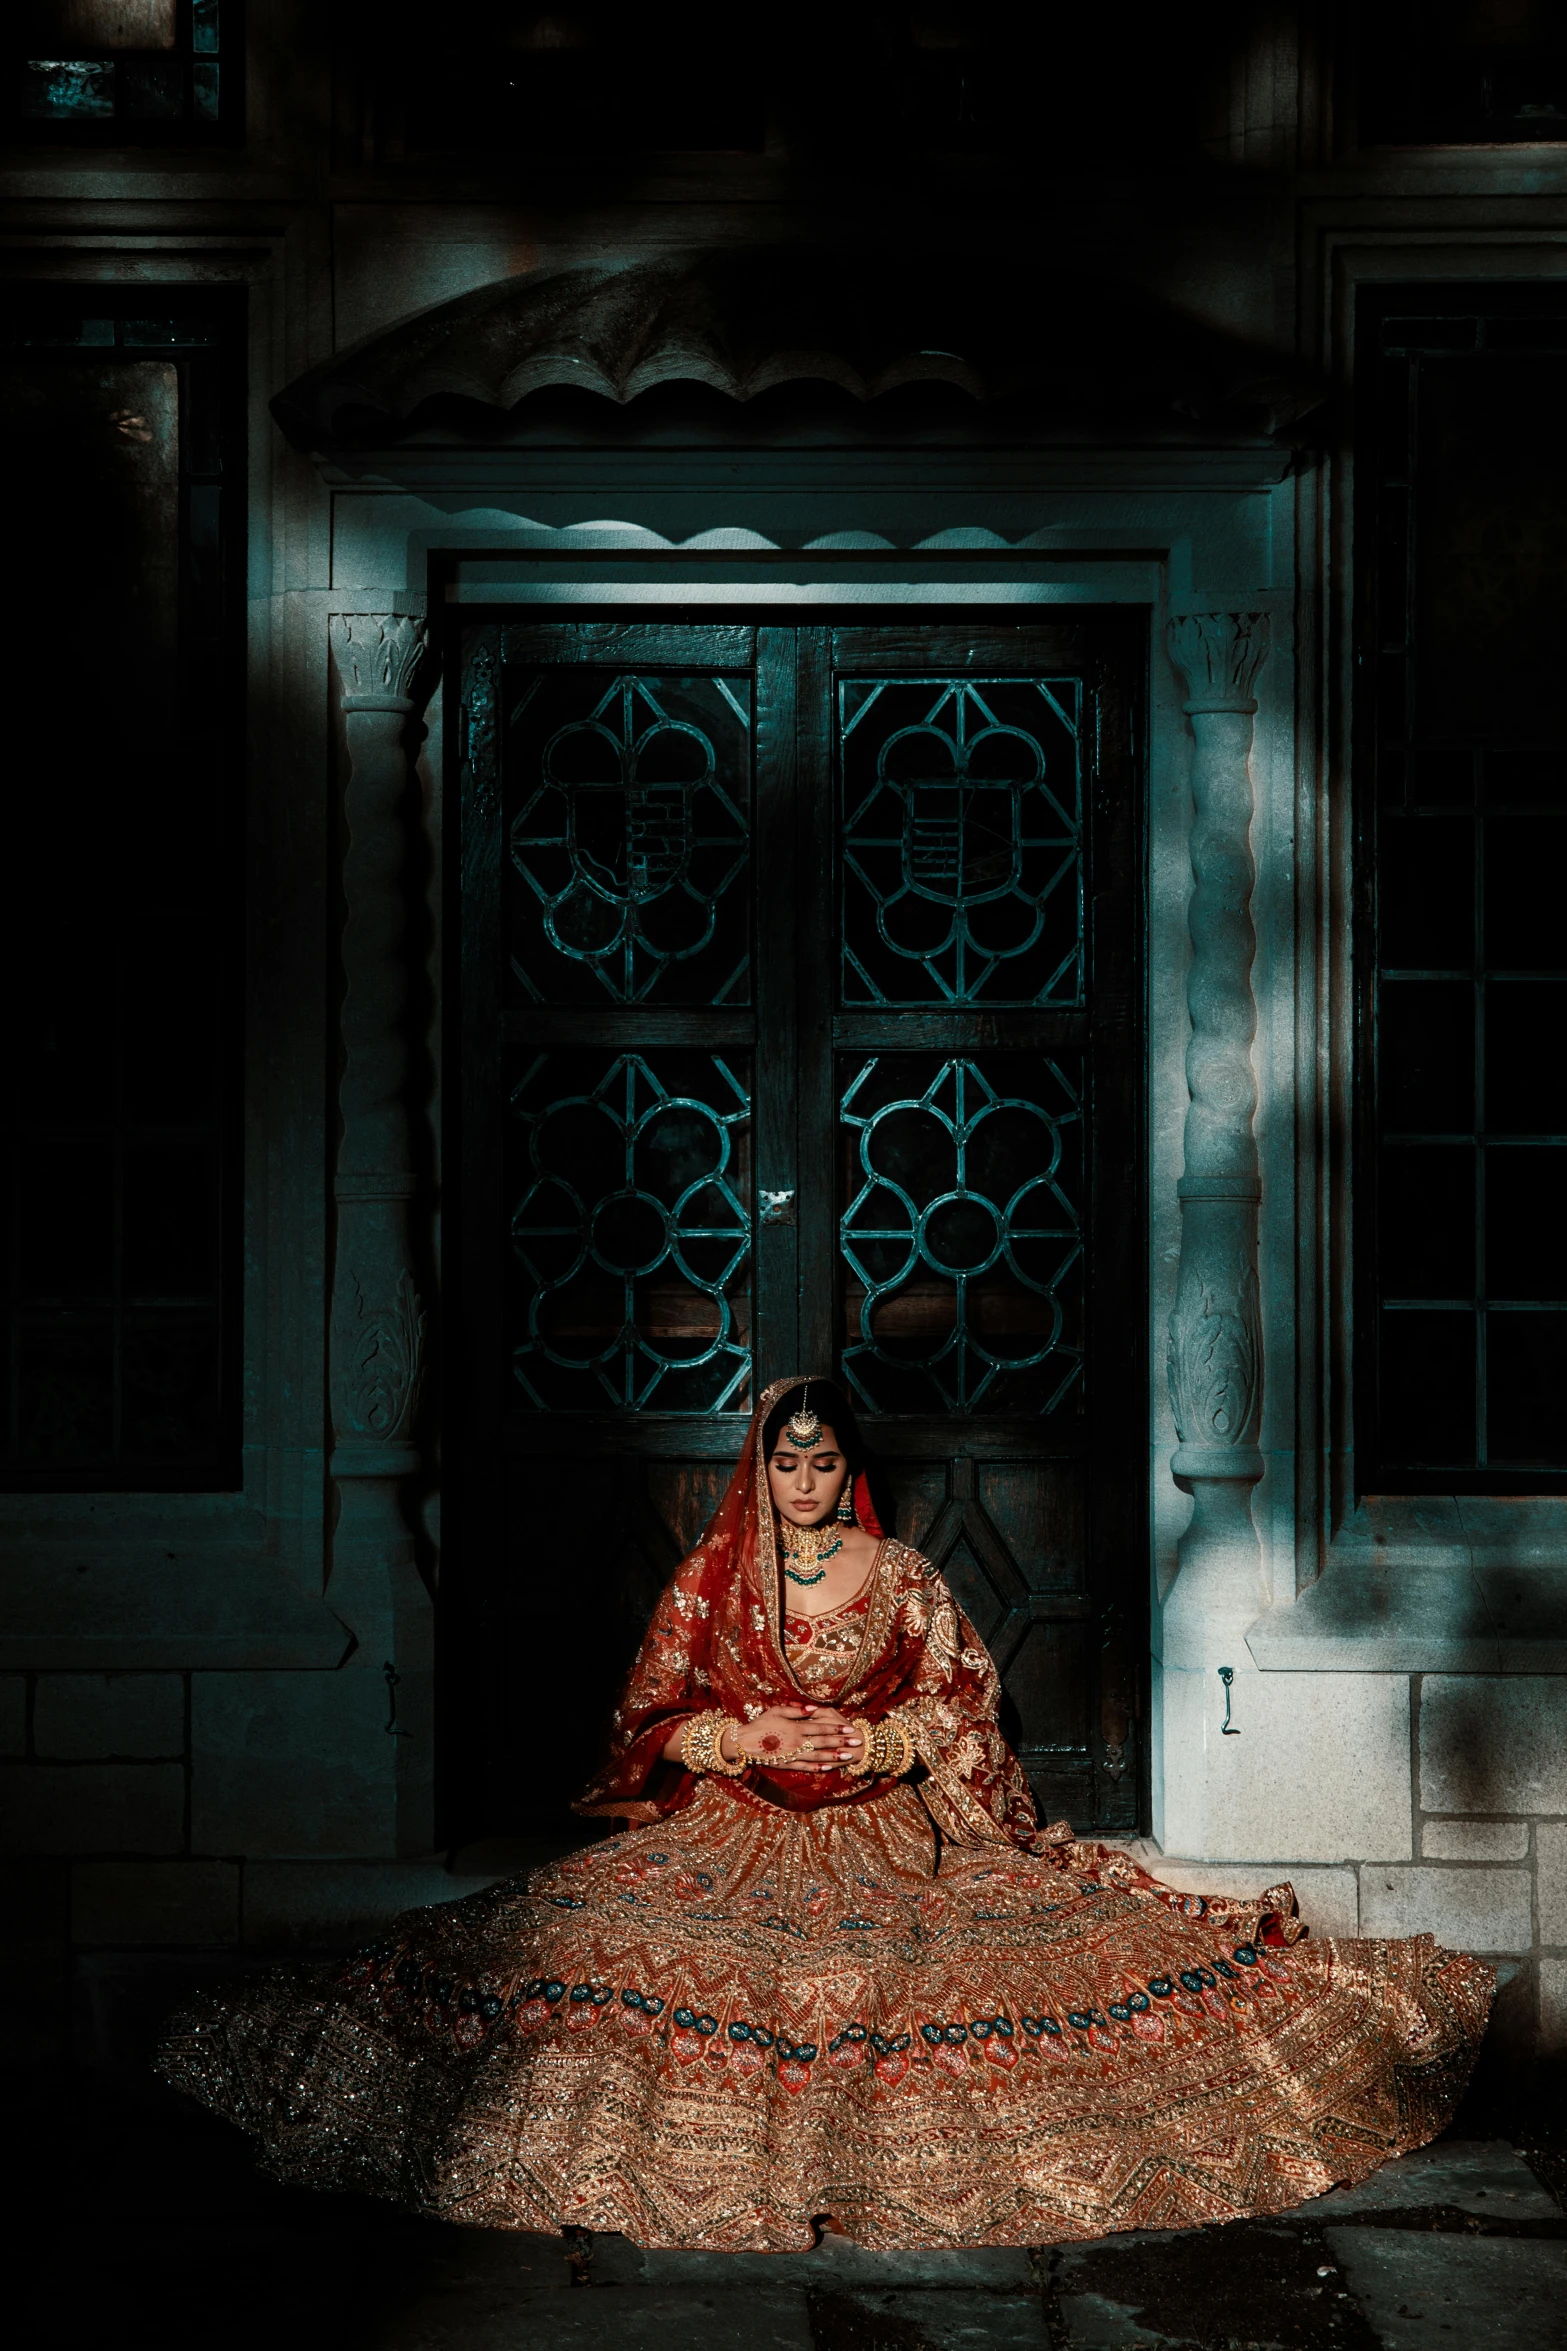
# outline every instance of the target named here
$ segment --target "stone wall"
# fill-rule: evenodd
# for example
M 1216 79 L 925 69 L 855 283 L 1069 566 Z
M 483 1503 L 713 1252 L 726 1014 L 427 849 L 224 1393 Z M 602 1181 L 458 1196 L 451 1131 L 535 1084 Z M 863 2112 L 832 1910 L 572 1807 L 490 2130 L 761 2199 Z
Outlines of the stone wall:
M 1377 1937 L 1428 1933 L 1444 1944 L 1487 1957 L 1498 1970 L 1499 1990 L 1488 2060 L 1489 2083 L 1500 2090 L 1524 2078 L 1535 2060 L 1567 2068 L 1567 1675 L 1427 1675 L 1254 1676 L 1235 1686 L 1247 1695 L 1275 1680 L 1310 1680 L 1324 1696 L 1330 1684 L 1395 1684 L 1394 1704 L 1407 1710 L 1409 1733 L 1402 1783 L 1390 1754 L 1376 1755 L 1371 1775 L 1380 1799 L 1407 1802 L 1406 1820 L 1383 1842 L 1399 1847 L 1398 1858 L 1367 1860 L 1355 1853 L 1356 1821 L 1342 1800 L 1366 1760 L 1343 1742 L 1343 1719 L 1324 1712 L 1318 1737 L 1297 1737 L 1284 1757 L 1311 1813 L 1311 1830 L 1294 1852 L 1271 1859 L 1200 1860 L 1163 1853 L 1151 1840 L 1136 1848 L 1145 1865 L 1184 1891 L 1249 1892 L 1285 1877 L 1294 1884 L 1304 1919 L 1317 1934 Z
M 389 1908 L 449 1897 L 454 1888 L 440 1861 L 373 1861 L 396 1851 L 396 1787 L 388 1759 L 389 1692 L 380 1673 L 350 1670 L 48 1672 L 0 1675 L 0 1932 L 12 2001 L 11 2055 L 25 2060 L 60 2053 L 101 2054 L 118 2040 L 112 2020 L 68 2013 L 71 1984 L 102 2008 L 106 1984 L 146 1982 L 148 2000 L 227 1953 L 339 1944 Z

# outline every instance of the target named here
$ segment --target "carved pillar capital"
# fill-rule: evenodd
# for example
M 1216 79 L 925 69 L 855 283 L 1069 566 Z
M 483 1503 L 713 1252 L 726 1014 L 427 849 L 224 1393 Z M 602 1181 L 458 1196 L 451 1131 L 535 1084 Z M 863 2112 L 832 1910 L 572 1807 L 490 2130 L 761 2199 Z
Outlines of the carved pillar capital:
M 422 617 L 333 615 L 329 624 L 333 655 L 342 686 L 342 706 L 346 712 L 381 711 L 409 716 L 421 705 L 414 695 L 428 652 L 428 625 Z
M 1224 711 L 1250 716 L 1257 709 L 1252 690 L 1255 678 L 1267 654 L 1271 637 L 1266 613 L 1214 612 L 1180 616 L 1169 621 L 1168 640 L 1171 658 L 1186 680 L 1188 715 Z
M 332 1601 L 358 1638 L 354 1661 L 386 1675 L 397 1694 L 395 1760 L 400 1849 L 423 1850 L 433 1836 L 433 1686 L 430 1611 L 402 1498 L 404 1480 L 419 1470 L 418 1411 L 424 1376 L 427 1318 L 416 1284 L 409 1214 L 418 1189 L 408 1104 L 408 832 L 415 787 L 408 740 L 429 672 L 427 624 L 410 616 L 339 615 L 329 625 L 349 749 L 345 804 L 341 1131 L 335 1182 L 337 1225 L 329 1335 L 329 1393 L 334 1439 L 330 1465 L 340 1500 L 332 1554 Z
M 1250 907 L 1256 873 L 1249 839 L 1255 804 L 1250 770 L 1255 680 L 1269 646 L 1266 614 L 1216 611 L 1172 620 L 1168 640 L 1172 658 L 1185 677 L 1193 737 L 1188 1048 L 1181 1256 L 1166 1364 L 1178 1445 L 1171 1472 L 1193 1497 L 1193 1516 L 1179 1547 L 1180 1568 L 1165 1610 L 1167 1664 L 1197 1662 L 1215 1625 L 1253 1617 L 1264 1603 L 1260 1552 L 1250 1512 L 1250 1488 L 1263 1472 L 1258 1446 L 1263 1368 L 1257 1256 L 1259 1169 L 1254 1124 L 1258 1093 L 1250 1055 L 1257 1025 L 1251 978 L 1256 942 Z

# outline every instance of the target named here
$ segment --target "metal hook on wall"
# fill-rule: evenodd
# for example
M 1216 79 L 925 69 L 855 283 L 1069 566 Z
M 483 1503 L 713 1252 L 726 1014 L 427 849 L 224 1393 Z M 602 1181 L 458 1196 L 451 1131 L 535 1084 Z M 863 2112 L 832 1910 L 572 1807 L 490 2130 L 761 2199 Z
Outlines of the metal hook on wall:
M 1227 1666 L 1221 1666 L 1218 1670 L 1220 1680 L 1225 1689 L 1226 1705 L 1224 1720 L 1221 1726 L 1221 1735 L 1234 1736 L 1240 1735 L 1239 1727 L 1233 1725 L 1231 1720 L 1233 1669 Z
M 401 1678 L 391 1662 L 387 1661 L 383 1666 L 383 1677 L 386 1683 L 389 1706 L 389 1716 L 384 1728 L 386 1734 L 395 1739 L 409 1738 L 412 1734 L 398 1727 L 396 1720 L 396 1690 Z

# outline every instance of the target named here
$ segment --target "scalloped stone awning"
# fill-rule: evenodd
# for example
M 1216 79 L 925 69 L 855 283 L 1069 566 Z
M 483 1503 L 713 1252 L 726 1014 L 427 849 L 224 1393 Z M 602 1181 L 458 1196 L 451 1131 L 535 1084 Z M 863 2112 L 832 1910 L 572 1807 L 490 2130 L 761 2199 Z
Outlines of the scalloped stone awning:
M 1187 440 L 1288 439 L 1322 394 L 1280 360 L 1122 284 L 980 257 L 846 255 L 792 245 L 677 252 L 633 261 L 517 275 L 478 289 L 364 340 L 296 380 L 273 400 L 274 415 L 291 440 L 308 448 L 386 443 L 431 426 L 456 426 L 466 436 L 496 429 L 534 395 L 572 389 L 624 407 L 655 387 L 695 383 L 744 404 L 785 384 L 831 384 L 866 404 L 909 385 L 951 385 L 977 403 L 1025 403 L 1031 426 L 1115 439 L 1152 430 Z

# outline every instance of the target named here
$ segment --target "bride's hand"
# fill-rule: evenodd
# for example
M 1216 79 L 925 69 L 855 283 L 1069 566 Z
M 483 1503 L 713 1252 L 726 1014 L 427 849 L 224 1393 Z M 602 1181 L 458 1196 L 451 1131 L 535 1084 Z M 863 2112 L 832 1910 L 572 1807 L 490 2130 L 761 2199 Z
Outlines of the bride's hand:
M 862 1746 L 862 1735 L 842 1713 L 831 1707 L 810 1707 L 804 1751 L 816 1756 L 815 1768 L 828 1770 L 850 1768 L 859 1760 Z
M 765 1770 L 833 1770 L 858 1758 L 860 1736 L 835 1709 L 799 1704 L 772 1707 L 743 1726 L 744 1751 Z M 723 1739 L 724 1756 L 733 1761 L 736 1744 L 732 1731 Z

